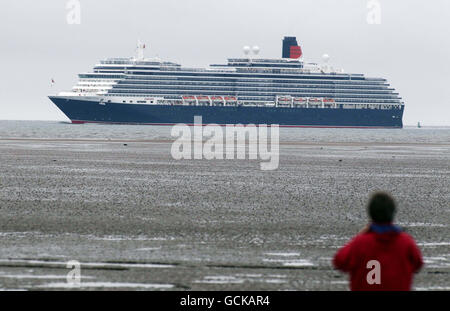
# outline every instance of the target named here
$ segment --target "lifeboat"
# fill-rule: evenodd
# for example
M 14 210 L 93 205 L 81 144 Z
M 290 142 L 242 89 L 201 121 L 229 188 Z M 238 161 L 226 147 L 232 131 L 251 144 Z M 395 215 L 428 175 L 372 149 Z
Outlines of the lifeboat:
M 213 101 L 219 101 L 223 102 L 223 97 L 219 96 L 212 96 L 211 99 Z
M 290 101 L 290 98 L 286 97 L 279 97 L 278 100 L 281 101 Z
M 231 96 L 225 96 L 224 98 L 226 101 L 233 102 L 237 101 L 237 97 Z
M 311 98 L 310 97 L 309 102 L 321 102 L 321 99 L 319 98 Z
M 295 98 L 292 100 L 296 103 L 304 103 L 308 100 L 305 98 Z

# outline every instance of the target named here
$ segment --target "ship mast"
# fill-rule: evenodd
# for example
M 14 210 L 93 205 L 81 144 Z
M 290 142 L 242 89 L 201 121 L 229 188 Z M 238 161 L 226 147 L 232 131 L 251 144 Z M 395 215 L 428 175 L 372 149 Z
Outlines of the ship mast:
M 138 39 L 136 50 L 136 60 L 144 60 L 144 54 L 145 44 L 141 43 L 142 42 Z

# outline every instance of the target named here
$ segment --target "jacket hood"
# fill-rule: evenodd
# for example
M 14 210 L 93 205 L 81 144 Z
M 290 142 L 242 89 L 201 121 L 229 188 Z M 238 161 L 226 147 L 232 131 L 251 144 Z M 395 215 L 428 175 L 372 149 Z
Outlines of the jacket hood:
M 399 235 L 402 231 L 400 227 L 393 224 L 381 224 L 373 223 L 370 225 L 369 232 L 375 233 L 376 237 L 376 239 L 382 242 L 388 242 L 390 241 Z

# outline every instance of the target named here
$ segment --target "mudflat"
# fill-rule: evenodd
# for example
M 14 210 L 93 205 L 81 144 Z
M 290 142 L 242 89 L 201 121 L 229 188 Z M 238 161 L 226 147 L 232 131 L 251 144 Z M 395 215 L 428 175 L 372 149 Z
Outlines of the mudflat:
M 280 141 L 280 167 L 273 171 L 260 171 L 259 160 L 175 160 L 170 156 L 171 140 L 166 138 L 150 139 L 125 139 L 7 138 L 0 141 L 0 289 L 56 289 L 73 288 L 66 280 L 68 260 L 81 262 L 81 289 L 204 290 L 348 290 L 347 276 L 332 269 L 331 258 L 338 249 L 367 223 L 365 206 L 371 191 L 384 190 L 391 192 L 398 202 L 397 223 L 415 238 L 424 255 L 425 267 L 415 278 L 414 287 L 419 290 L 450 290 L 450 142 L 388 142 Z

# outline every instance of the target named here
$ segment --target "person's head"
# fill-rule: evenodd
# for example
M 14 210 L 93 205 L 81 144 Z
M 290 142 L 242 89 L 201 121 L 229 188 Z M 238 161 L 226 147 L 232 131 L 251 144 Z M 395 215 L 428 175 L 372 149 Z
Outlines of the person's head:
M 396 211 L 395 201 L 389 194 L 382 192 L 375 192 L 371 197 L 369 201 L 368 208 L 368 213 L 371 220 L 375 223 L 390 223 L 394 220 L 394 216 Z

